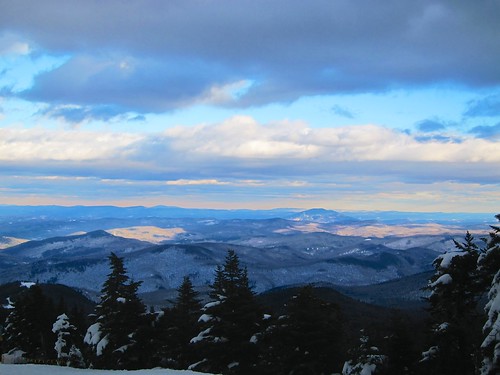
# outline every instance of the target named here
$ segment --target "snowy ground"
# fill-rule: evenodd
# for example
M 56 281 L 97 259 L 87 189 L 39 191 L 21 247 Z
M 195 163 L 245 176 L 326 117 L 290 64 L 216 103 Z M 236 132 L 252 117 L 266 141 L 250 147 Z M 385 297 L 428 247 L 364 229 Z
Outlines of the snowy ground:
M 152 369 L 132 371 L 93 370 L 85 369 L 78 369 L 66 367 L 42 365 L 34 365 L 30 364 L 22 365 L 14 365 L 0 364 L 0 374 L 3 375 L 118 375 L 122 374 L 131 375 L 191 375 L 202 374 L 198 372 L 179 370 L 157 369 Z

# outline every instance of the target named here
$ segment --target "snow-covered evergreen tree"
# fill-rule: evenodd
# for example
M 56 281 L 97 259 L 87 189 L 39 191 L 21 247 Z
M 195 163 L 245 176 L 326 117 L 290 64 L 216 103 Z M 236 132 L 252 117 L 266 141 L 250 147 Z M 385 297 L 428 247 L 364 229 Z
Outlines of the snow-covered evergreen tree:
M 361 330 L 360 345 L 350 353 L 353 359 L 346 361 L 343 366 L 342 375 L 375 375 L 380 373 L 380 369 L 385 361 L 385 356 L 379 353 L 379 349 L 375 346 L 371 345 L 369 337 L 365 334 L 364 330 Z
M 287 309 L 286 314 L 275 319 L 271 317 L 268 321 L 268 327 L 258 338 L 258 343 L 261 348 L 259 367 L 259 373 L 277 375 L 300 374 L 330 374 L 340 370 L 345 357 L 343 327 L 340 310 L 336 305 L 326 302 L 317 296 L 317 292 L 311 285 L 299 288 L 286 304 Z
M 17 351 L 25 353 L 29 343 L 29 338 L 24 329 L 25 327 L 25 319 L 21 310 L 21 305 L 13 301 L 9 301 L 12 307 L 11 311 L 6 319 L 2 337 L 4 352 L 12 352 Z
M 260 310 L 250 286 L 246 269 L 240 266 L 239 259 L 234 250 L 229 250 L 224 265 L 216 268 L 215 278 L 210 295 L 214 299 L 203 307 L 203 314 L 198 318 L 202 328 L 198 335 L 191 339 L 191 343 L 196 345 L 197 351 L 203 356 L 199 358 L 198 365 L 191 368 L 213 372 L 246 374 L 256 359 L 257 349 L 252 339 L 259 330 L 263 315 Z
M 494 277 L 492 286 L 489 292 L 489 301 L 485 307 L 488 317 L 483 329 L 486 334 L 486 336 L 481 346 L 484 356 L 481 368 L 481 375 L 494 375 L 500 373 L 500 269 Z
M 81 342 L 81 337 L 77 334 L 77 330 L 75 326 L 71 324 L 67 315 L 63 313 L 64 314 L 59 315 L 53 325 L 52 330 L 57 336 L 54 348 L 57 353 L 57 360 L 60 366 L 68 366 L 81 368 L 85 367 L 81 350 L 77 347 L 77 342 Z
M 177 369 L 184 369 L 195 361 L 193 350 L 193 345 L 190 345 L 191 338 L 197 334 L 199 330 L 198 321 L 200 314 L 201 306 L 198 294 L 194 289 L 190 278 L 186 276 L 178 289 L 178 294 L 173 307 L 168 309 L 163 309 L 162 313 L 156 320 L 153 335 L 157 344 L 155 353 L 156 361 L 159 366 Z
M 56 357 L 52 347 L 54 341 L 51 326 L 54 319 L 54 307 L 50 300 L 47 299 L 39 286 L 35 284 L 22 292 L 14 303 L 14 307 L 8 317 L 6 322 L 5 331 L 3 335 L 5 342 L 4 346 L 8 351 L 17 350 L 24 352 L 27 358 L 44 360 Z
M 111 272 L 108 276 L 101 291 L 101 301 L 96 307 L 94 324 L 89 327 L 85 336 L 84 341 L 91 347 L 93 354 L 92 364 L 96 367 L 115 369 L 133 369 L 139 366 L 140 359 L 137 353 L 138 349 L 135 337 L 144 320 L 145 307 L 137 295 L 137 290 L 141 282 L 133 282 L 129 279 L 124 266 L 123 259 L 112 253 L 109 257 Z
M 487 315 L 487 319 L 483 329 L 485 336 L 481 346 L 483 357 L 480 371 L 481 375 L 492 375 L 500 373 L 500 227 L 496 226 L 492 226 L 493 231 L 489 233 L 489 237 L 486 241 L 486 253 L 478 260 L 479 268 L 484 278 L 485 282 L 491 281 L 491 286 L 488 295 L 488 301 L 485 307 Z M 500 221 L 500 214 L 495 217 Z
M 422 363 L 429 373 L 443 375 L 450 374 L 457 375 L 461 374 L 466 375 L 474 373 L 475 363 L 474 357 L 477 353 L 480 330 L 480 324 L 476 313 L 476 309 L 481 290 L 481 284 L 477 266 L 480 250 L 471 234 L 467 232 L 464 243 L 455 242 L 457 250 L 440 255 L 434 262 L 436 271 L 429 283 L 428 289 L 431 293 L 428 299 L 430 303 L 430 312 L 433 324 L 431 328 L 431 347 L 423 353 Z

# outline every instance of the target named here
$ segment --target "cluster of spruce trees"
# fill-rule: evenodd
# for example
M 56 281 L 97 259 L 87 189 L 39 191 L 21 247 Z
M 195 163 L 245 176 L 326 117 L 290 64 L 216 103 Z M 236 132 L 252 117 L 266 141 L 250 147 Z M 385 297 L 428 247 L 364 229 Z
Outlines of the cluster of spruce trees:
M 445 253 L 433 261 L 436 271 L 429 283 L 428 290 L 430 291 L 429 308 L 431 319 L 429 341 L 429 347 L 423 353 L 421 363 L 427 374 L 436 375 L 459 374 L 470 374 L 493 375 L 500 374 L 500 227 L 493 226 L 488 238 L 484 238 L 480 247 L 468 231 L 463 243 L 455 242 L 456 251 Z M 500 214 L 495 217 L 500 221 Z
M 457 250 L 438 257 L 435 262 L 436 273 L 429 283 L 429 310 L 431 318 L 427 348 L 415 351 L 411 330 L 401 320 L 397 321 L 383 343 L 374 344 L 363 330 L 356 345 L 346 338 L 353 334 L 346 331 L 345 318 L 338 306 L 318 298 L 313 287 L 303 287 L 287 303 L 282 314 L 272 314 L 259 303 L 250 285 L 246 268 L 242 267 L 235 252 L 229 249 L 224 263 L 216 268 L 208 303 L 203 304 L 188 277 L 184 278 L 173 306 L 159 311 L 148 311 L 136 294 L 141 282 L 133 282 L 128 276 L 122 259 L 112 253 L 109 258 L 111 272 L 103 286 L 100 301 L 86 324 L 78 314 L 61 311 L 63 307 L 52 306 L 35 285 L 16 301 L 4 325 L 3 351 L 24 351 L 26 358 L 53 359 L 62 365 L 108 369 L 132 369 L 161 367 L 229 374 L 327 374 L 341 373 L 345 375 L 364 374 L 402 375 L 407 374 L 473 374 L 490 375 L 500 373 L 500 229 L 492 226 L 493 230 L 480 247 L 468 232 L 463 243 L 456 243 Z M 485 315 L 480 300 L 487 295 Z

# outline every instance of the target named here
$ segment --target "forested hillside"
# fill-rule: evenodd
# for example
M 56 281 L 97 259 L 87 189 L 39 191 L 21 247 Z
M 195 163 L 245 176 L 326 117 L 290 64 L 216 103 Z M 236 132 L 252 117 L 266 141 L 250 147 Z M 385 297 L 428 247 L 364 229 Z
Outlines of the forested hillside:
M 70 288 L 56 285 L 39 285 L 35 283 L 11 283 L 0 288 L 1 296 L 6 302 L 2 307 L 2 351 L 7 354 L 7 360 L 49 363 L 82 368 L 119 369 L 135 369 L 159 367 L 229 374 L 323 374 L 336 372 L 346 374 L 471 374 L 478 370 L 485 375 L 496 374 L 499 369 L 499 338 L 500 227 L 492 226 L 488 237 L 479 242 L 468 232 L 462 241 L 456 241 L 454 250 L 439 255 L 434 262 L 435 271 L 429 275 L 426 304 L 402 306 L 398 309 L 357 301 L 327 286 L 311 285 L 278 288 L 259 295 L 253 292 L 247 269 L 234 250 L 228 250 L 224 261 L 215 267 L 208 299 L 203 302 L 187 274 L 179 286 L 175 300 L 161 309 L 148 309 L 137 295 L 141 282 L 130 279 L 123 258 L 113 253 L 108 257 L 109 274 L 102 286 L 98 303 L 94 304 Z M 377 293 L 389 293 L 396 283 L 392 282 L 376 287 Z M 366 288 L 350 291 L 353 296 L 368 293 Z M 486 306 L 480 304 L 485 292 L 488 296 Z M 408 289 L 410 282 L 402 285 Z

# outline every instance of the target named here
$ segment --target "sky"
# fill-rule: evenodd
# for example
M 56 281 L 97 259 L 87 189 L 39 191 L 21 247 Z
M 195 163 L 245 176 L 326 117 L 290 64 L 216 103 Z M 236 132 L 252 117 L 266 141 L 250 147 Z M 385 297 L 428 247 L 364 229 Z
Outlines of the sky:
M 496 0 L 475 1 L 325 0 L 168 0 L 73 0 L 17 1 L 0 0 L 0 204 L 39 205 L 171 205 L 185 207 L 236 209 L 305 208 L 320 207 L 339 210 L 384 210 L 500 213 L 500 2 Z

